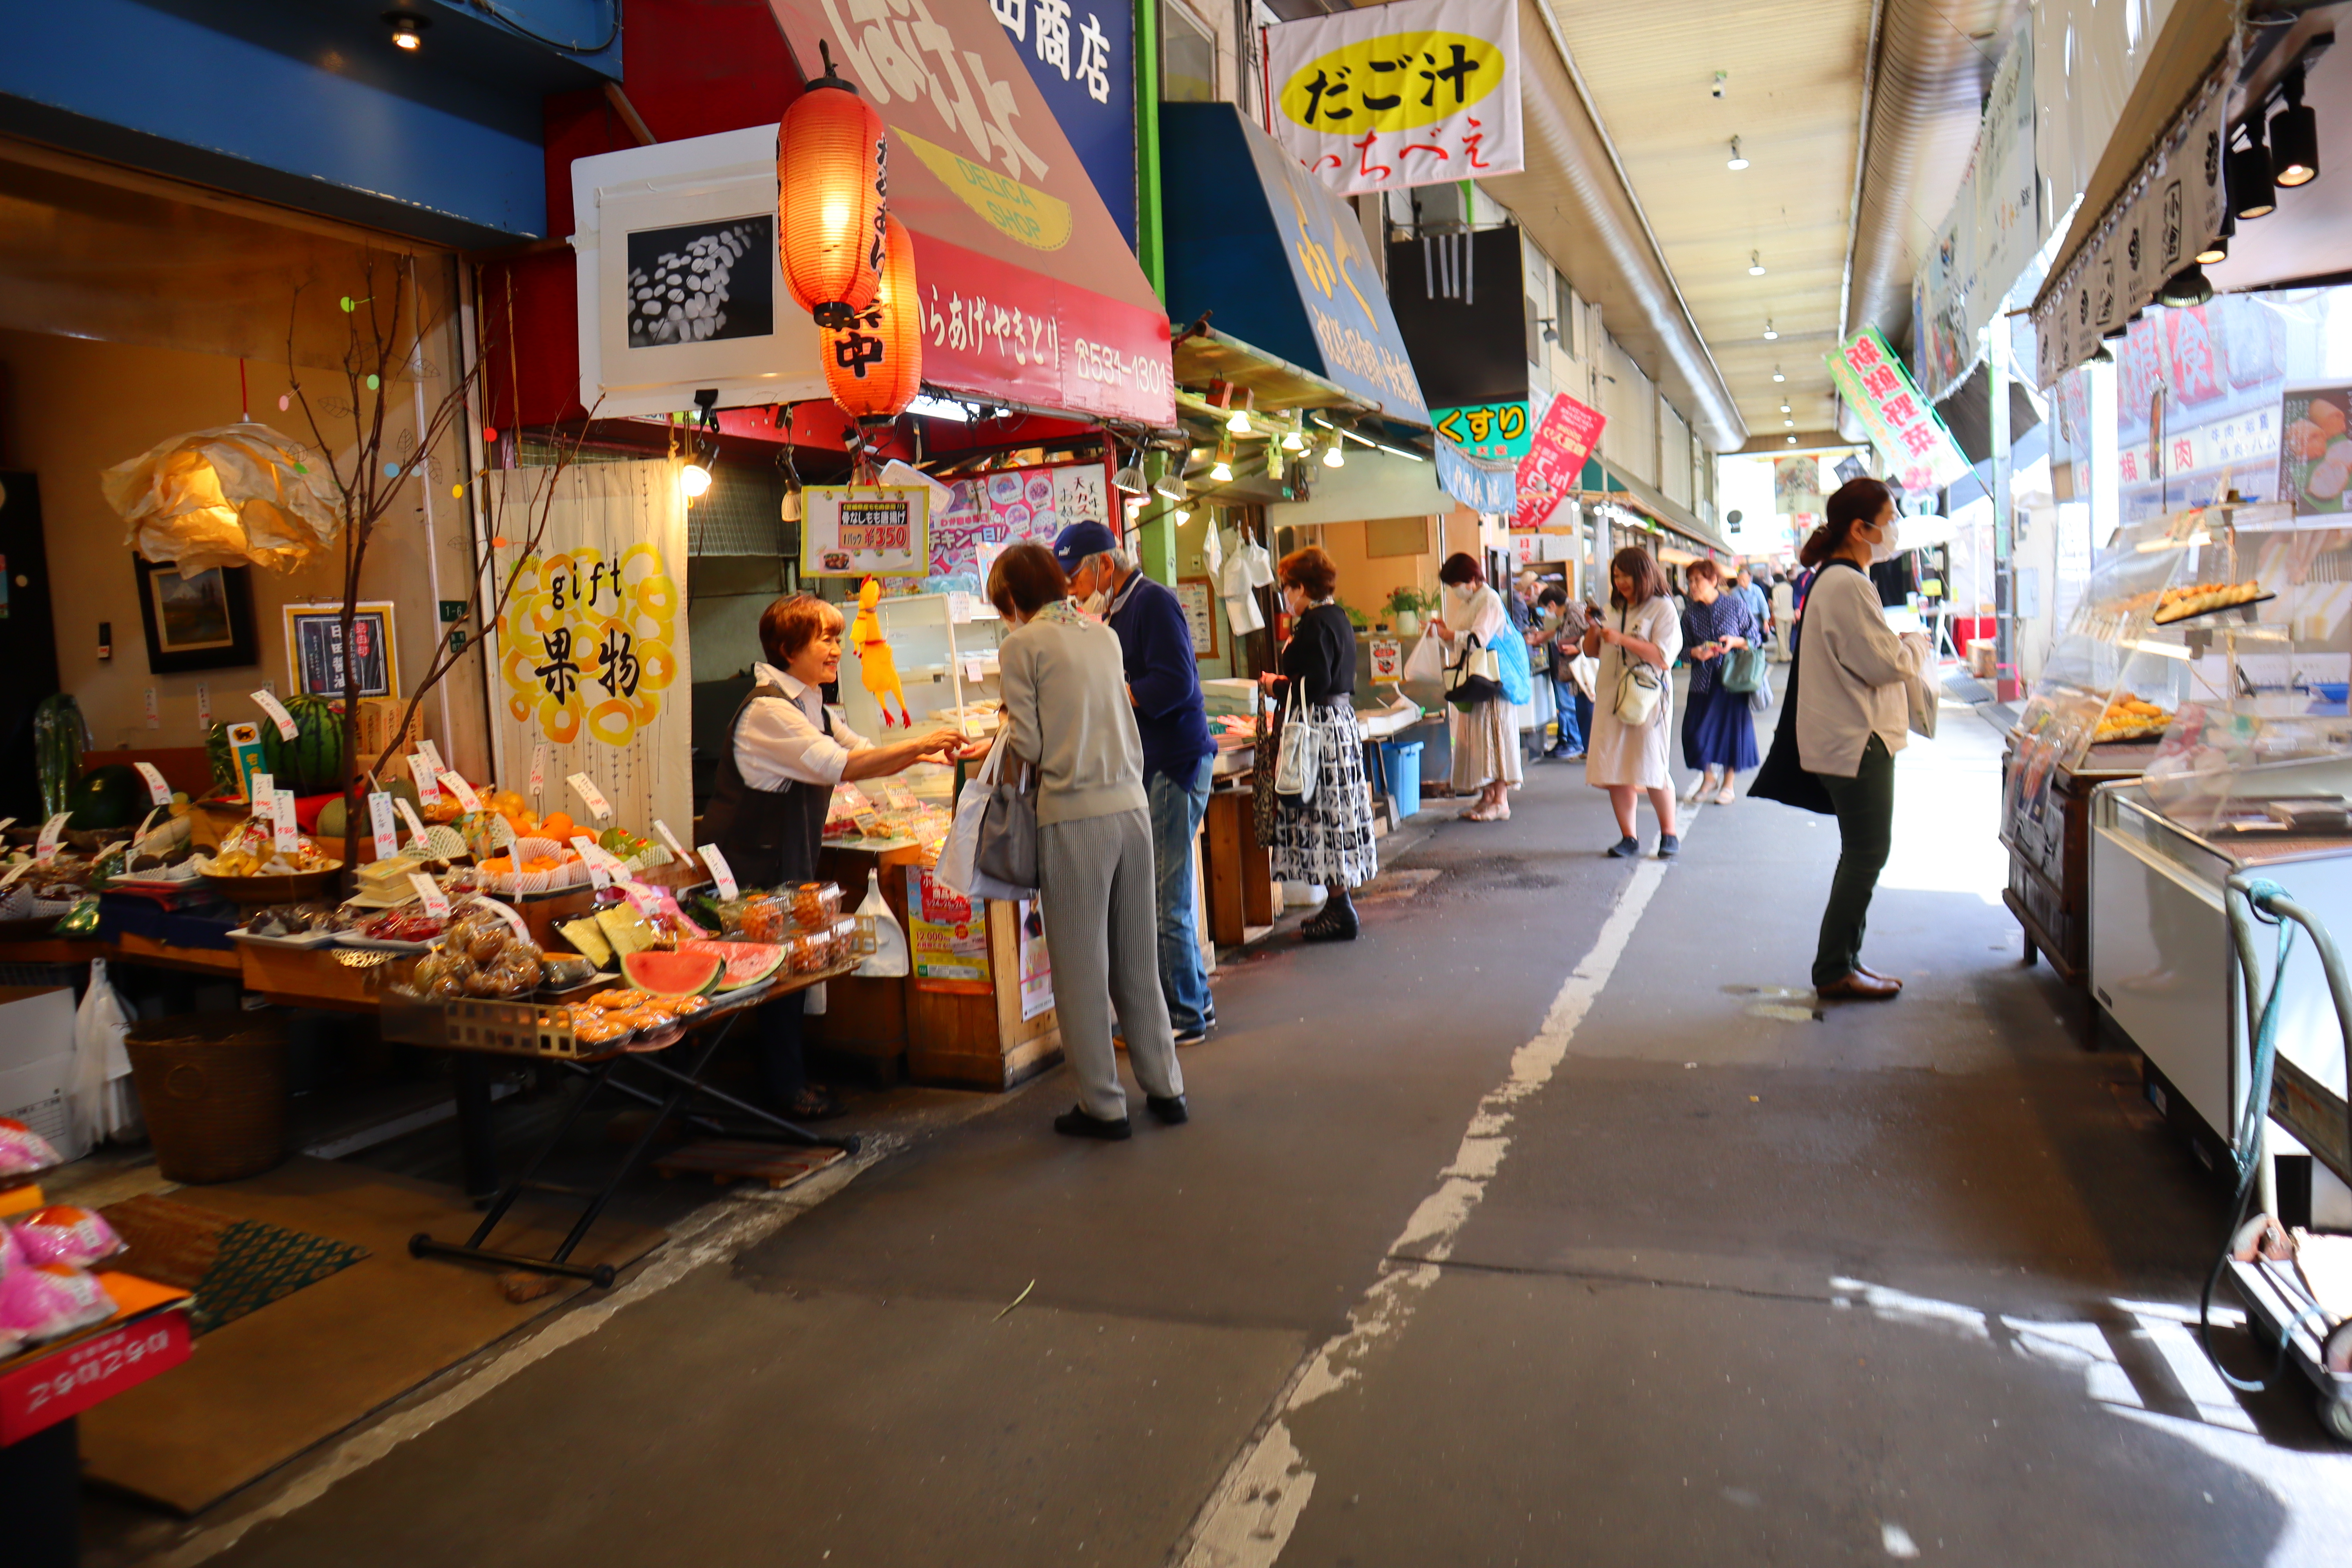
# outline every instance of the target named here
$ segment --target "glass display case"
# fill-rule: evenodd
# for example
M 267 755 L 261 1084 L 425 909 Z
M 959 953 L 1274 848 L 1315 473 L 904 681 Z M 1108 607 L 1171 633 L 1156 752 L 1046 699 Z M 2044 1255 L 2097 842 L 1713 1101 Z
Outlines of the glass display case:
M 917 726 L 949 725 L 971 737 L 994 731 L 1001 695 L 998 647 L 1005 625 L 986 599 L 966 592 L 886 596 L 875 607 L 885 640 L 891 650 L 907 710 Z M 877 696 L 866 688 L 860 658 L 846 640 L 839 689 L 842 706 L 852 728 L 872 742 L 907 731 L 885 723 Z M 855 605 L 845 605 L 845 613 L 855 616 Z

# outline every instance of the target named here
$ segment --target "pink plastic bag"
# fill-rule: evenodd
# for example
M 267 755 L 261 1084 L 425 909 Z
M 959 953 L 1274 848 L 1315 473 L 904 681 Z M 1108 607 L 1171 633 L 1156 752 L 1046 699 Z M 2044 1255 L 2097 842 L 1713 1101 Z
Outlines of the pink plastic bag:
M 20 1175 L 46 1170 L 61 1163 L 56 1150 L 40 1135 L 34 1132 L 21 1121 L 7 1118 L 0 1118 L 0 1176 Z
M 117 1307 L 95 1277 L 68 1266 L 51 1264 L 16 1269 L 0 1281 L 0 1342 L 13 1337 L 38 1344 L 111 1317 Z
M 73 1205 L 52 1205 L 31 1213 L 11 1233 L 27 1261 L 33 1264 L 61 1264 L 84 1269 L 123 1250 L 123 1244 L 102 1215 Z

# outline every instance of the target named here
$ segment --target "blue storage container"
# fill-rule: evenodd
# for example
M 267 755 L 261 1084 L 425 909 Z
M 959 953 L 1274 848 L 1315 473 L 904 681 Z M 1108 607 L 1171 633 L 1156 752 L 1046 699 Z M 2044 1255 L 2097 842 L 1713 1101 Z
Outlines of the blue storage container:
M 1384 793 L 1394 804 L 1399 816 L 1410 816 L 1421 810 L 1421 763 L 1423 742 L 1389 740 L 1378 742 L 1383 777 Z

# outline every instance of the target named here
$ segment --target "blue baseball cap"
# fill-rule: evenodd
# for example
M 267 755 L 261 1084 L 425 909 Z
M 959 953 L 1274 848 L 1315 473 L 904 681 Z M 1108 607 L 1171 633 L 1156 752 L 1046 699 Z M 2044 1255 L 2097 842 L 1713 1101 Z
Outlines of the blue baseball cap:
M 1078 564 L 1092 556 L 1118 549 L 1118 542 L 1107 526 L 1097 521 L 1081 521 L 1066 526 L 1057 535 L 1052 548 L 1057 563 L 1066 574 L 1074 571 Z

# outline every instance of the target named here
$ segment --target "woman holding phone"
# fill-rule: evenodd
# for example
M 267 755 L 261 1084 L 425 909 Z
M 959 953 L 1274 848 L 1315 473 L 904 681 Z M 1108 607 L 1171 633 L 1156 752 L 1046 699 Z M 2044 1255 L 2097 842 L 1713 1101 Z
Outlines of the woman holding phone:
M 1729 653 L 1762 644 L 1765 634 L 1751 605 L 1739 594 L 1726 590 L 1719 569 L 1712 561 L 1696 561 L 1685 568 L 1690 601 L 1682 616 L 1682 631 L 1690 670 L 1682 734 L 1685 764 L 1700 774 L 1683 799 L 1692 803 L 1712 795 L 1716 805 L 1733 804 L 1735 773 L 1758 766 L 1759 758 L 1748 694 L 1727 689 L 1721 678 Z
M 1670 763 L 1672 687 L 1666 672 L 1682 647 L 1682 631 L 1658 562 L 1643 549 L 1628 545 L 1611 560 L 1609 609 L 1588 604 L 1584 652 L 1598 657 L 1600 666 L 1591 730 L 1587 742 L 1587 782 L 1608 791 L 1622 837 L 1606 853 L 1612 858 L 1633 858 L 1642 852 L 1636 831 L 1636 796 L 1646 792 L 1659 823 L 1658 858 L 1672 859 L 1679 849 Z M 1648 714 L 1633 715 L 1643 695 L 1650 695 Z

